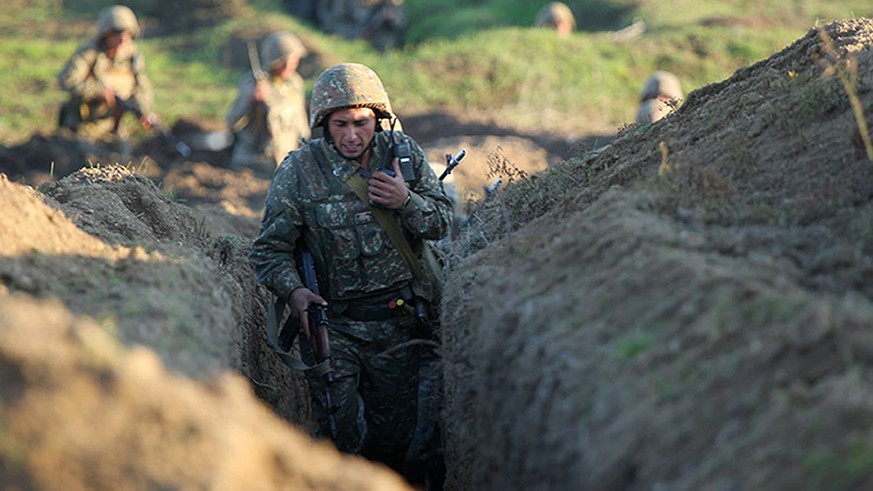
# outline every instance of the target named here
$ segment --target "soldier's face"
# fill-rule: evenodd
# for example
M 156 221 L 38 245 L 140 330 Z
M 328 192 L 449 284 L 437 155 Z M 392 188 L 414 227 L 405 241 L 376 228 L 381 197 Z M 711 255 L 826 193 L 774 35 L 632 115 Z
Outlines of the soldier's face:
M 132 40 L 132 34 L 127 31 L 112 31 L 105 36 L 104 41 L 107 53 L 112 59 L 114 56 L 124 45 L 129 44 Z
M 344 158 L 351 160 L 357 160 L 367 151 L 375 133 L 377 120 L 374 110 L 370 108 L 350 108 L 332 112 L 328 117 L 327 124 L 328 132 L 332 139 L 336 148 Z
M 273 71 L 274 75 L 284 80 L 291 78 L 294 74 L 299 66 L 300 58 L 296 56 L 290 55 L 278 61 L 273 66 Z

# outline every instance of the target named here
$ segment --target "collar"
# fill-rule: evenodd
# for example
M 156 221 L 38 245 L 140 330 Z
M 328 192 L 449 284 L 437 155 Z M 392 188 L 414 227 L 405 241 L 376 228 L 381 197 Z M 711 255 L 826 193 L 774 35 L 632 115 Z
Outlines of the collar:
M 370 170 L 363 169 L 356 161 L 347 159 L 340 154 L 333 144 L 329 142 L 327 138 L 321 138 L 320 148 L 322 152 L 327 158 L 328 164 L 330 165 L 332 174 L 344 182 L 346 182 L 353 173 L 360 172 L 365 179 L 368 179 L 373 170 L 381 164 L 385 150 L 385 145 L 380 143 L 384 138 L 380 137 L 381 133 L 376 133 L 370 147 L 372 153 L 370 161 Z

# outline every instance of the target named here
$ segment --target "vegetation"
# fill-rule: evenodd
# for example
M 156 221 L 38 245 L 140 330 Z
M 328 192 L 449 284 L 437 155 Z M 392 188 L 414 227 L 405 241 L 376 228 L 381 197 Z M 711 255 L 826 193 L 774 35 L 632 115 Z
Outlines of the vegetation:
M 510 120 L 524 126 L 582 134 L 593 129 L 614 130 L 632 119 L 639 89 L 647 75 L 658 68 L 675 72 L 688 91 L 724 79 L 737 69 L 763 59 L 791 42 L 820 21 L 873 14 L 866 0 L 840 0 L 831 2 L 738 0 L 720 3 L 679 0 L 666 9 L 654 0 L 582 0 L 568 3 L 577 15 L 578 32 L 564 40 L 547 31 L 530 27 L 539 5 L 525 0 L 406 0 L 410 22 L 405 49 L 380 54 L 363 43 L 335 39 L 282 13 L 278 0 L 222 0 L 225 12 L 205 23 L 168 34 L 160 22 L 144 15 L 145 33 L 140 42 L 156 90 L 156 110 L 170 123 L 183 116 L 220 121 L 234 93 L 237 79 L 247 68 L 247 59 L 234 55 L 234 43 L 280 28 L 298 31 L 323 62 L 357 61 L 372 66 L 382 77 L 400 114 L 438 108 L 450 111 L 472 111 Z M 54 78 L 74 49 L 92 35 L 95 14 L 107 2 L 45 0 L 5 2 L 0 11 L 0 83 L 5 89 L 0 96 L 0 144 L 15 144 L 35 133 L 52 131 L 63 94 L 57 89 Z M 618 43 L 610 32 L 641 20 L 647 26 L 642 38 Z M 144 12 L 154 11 L 154 2 L 140 1 Z M 306 77 L 310 87 L 320 66 Z M 198 2 L 185 3 L 194 11 Z

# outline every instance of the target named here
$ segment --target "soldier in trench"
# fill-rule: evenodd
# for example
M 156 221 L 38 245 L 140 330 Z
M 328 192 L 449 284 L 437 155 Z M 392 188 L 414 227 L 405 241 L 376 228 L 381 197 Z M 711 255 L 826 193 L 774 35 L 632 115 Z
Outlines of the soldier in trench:
M 276 32 L 266 37 L 261 43 L 260 58 L 252 62 L 257 67 L 262 59 L 266 70 L 259 73 L 247 73 L 240 81 L 238 93 L 225 118 L 234 135 L 230 164 L 233 169 L 251 168 L 256 174 L 269 177 L 289 152 L 299 147 L 302 141 L 311 137 L 306 112 L 304 82 L 297 70 L 300 61 L 308 52 L 297 36 L 288 32 Z M 257 57 L 258 53 L 250 53 L 250 56 Z
M 640 105 L 637 112 L 636 123 L 653 123 L 661 119 L 677 108 L 683 96 L 681 84 L 677 76 L 667 71 L 657 71 L 650 76 L 645 83 L 640 95 Z
M 126 110 L 139 114 L 139 122 L 148 130 L 156 119 L 151 110 L 153 96 L 152 87 L 145 71 L 145 62 L 137 47 L 135 40 L 140 35 L 140 28 L 134 12 L 126 6 L 115 5 L 100 12 L 97 23 L 97 36 L 78 49 L 65 65 L 57 78 L 61 88 L 69 93 L 69 100 L 62 106 L 59 118 L 59 127 L 69 129 L 79 137 L 88 140 L 124 143 L 125 128 L 119 124 Z
M 383 462 L 414 482 L 424 482 L 427 468 L 439 489 L 441 457 L 433 407 L 437 359 L 432 346 L 438 337 L 438 305 L 441 285 L 436 267 L 426 259 L 426 241 L 442 239 L 451 229 L 452 207 L 421 147 L 405 133 L 391 129 L 395 120 L 389 100 L 378 74 L 361 64 L 342 64 L 326 69 L 314 84 L 310 106 L 310 128 L 322 130 L 323 135 L 289 154 L 278 168 L 269 187 L 260 233 L 250 255 L 259 282 L 287 301 L 307 337 L 310 333 L 306 311 L 311 304 L 325 305 L 329 310 L 329 329 L 335 381 L 330 387 L 337 406 L 335 416 L 338 432 L 335 442 L 340 450 Z M 295 263 L 294 250 L 303 243 L 313 256 L 320 287 L 320 297 L 303 285 Z M 319 435 L 329 437 L 327 413 L 319 375 L 309 374 L 314 416 L 320 423 Z M 409 145 L 411 161 L 405 173 L 394 153 L 404 141 Z M 309 343 L 301 337 L 302 358 L 311 366 L 316 361 Z

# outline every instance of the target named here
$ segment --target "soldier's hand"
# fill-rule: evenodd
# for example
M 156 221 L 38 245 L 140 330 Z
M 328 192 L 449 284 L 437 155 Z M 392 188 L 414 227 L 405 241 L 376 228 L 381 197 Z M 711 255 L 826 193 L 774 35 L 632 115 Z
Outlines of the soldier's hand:
M 100 94 L 100 98 L 104 104 L 113 109 L 116 105 L 116 96 L 115 91 L 107 87 L 103 87 L 103 88 Z
M 300 287 L 292 291 L 289 300 L 289 304 L 291 305 L 292 311 L 299 321 L 308 339 L 310 335 L 309 316 L 308 318 L 307 310 L 311 304 L 321 305 L 326 307 L 329 304 L 320 296 L 316 295 L 310 290 L 304 287 Z
M 394 209 L 398 210 L 404 208 L 410 193 L 399 166 L 399 160 L 396 158 L 392 161 L 395 173 L 393 177 L 381 171 L 378 171 L 372 175 L 368 183 L 368 197 L 371 201 L 389 209 Z
M 145 114 L 140 117 L 139 120 L 140 123 L 145 129 L 150 130 L 160 121 L 157 115 L 153 113 L 148 113 L 150 114 Z
M 257 81 L 254 89 L 252 95 L 252 101 L 257 103 L 266 101 L 269 95 L 269 87 L 266 81 Z

